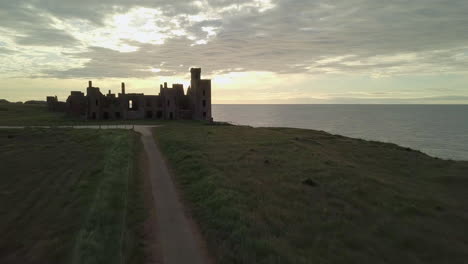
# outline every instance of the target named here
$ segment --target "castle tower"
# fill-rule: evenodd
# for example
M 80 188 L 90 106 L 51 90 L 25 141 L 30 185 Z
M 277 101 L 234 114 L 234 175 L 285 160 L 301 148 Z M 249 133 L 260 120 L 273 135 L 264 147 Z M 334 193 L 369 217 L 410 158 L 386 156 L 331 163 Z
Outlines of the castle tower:
M 201 79 L 201 68 L 191 68 L 190 73 L 191 71 L 191 92 L 190 90 L 191 96 L 191 104 L 193 113 L 192 114 L 192 118 L 198 120 L 212 120 L 211 109 L 211 80 L 207 79 Z
M 89 81 L 89 86 L 86 90 L 87 106 L 87 119 L 101 119 L 102 117 L 102 106 L 103 98 L 106 96 L 101 93 L 99 88 L 97 87 L 93 87 L 92 85 L 92 81 Z

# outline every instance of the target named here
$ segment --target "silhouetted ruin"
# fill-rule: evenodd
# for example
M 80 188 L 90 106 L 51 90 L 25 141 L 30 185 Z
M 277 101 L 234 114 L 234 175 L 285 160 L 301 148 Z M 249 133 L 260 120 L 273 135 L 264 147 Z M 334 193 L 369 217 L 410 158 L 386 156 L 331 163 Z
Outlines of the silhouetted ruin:
M 50 111 L 65 111 L 71 115 L 85 118 L 91 120 L 126 119 L 183 119 L 206 120 L 212 120 L 211 109 L 211 79 L 201 79 L 201 68 L 191 68 L 191 82 L 186 94 L 184 94 L 183 84 L 172 84 L 172 88 L 168 88 L 166 82 L 160 86 L 159 95 L 145 95 L 142 93 L 125 93 L 125 83 L 121 83 L 121 92 L 117 96 L 109 90 L 106 95 L 102 94 L 98 87 L 93 87 L 91 80 L 85 93 L 78 91 L 72 91 L 66 102 L 59 102 L 56 96 L 47 96 L 47 106 Z

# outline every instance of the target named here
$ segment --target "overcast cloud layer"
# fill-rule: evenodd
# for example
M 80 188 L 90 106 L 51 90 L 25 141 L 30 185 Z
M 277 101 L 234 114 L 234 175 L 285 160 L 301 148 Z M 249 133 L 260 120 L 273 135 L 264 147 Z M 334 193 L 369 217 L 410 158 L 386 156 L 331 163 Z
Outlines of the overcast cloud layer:
M 186 74 L 190 66 L 201 66 L 206 74 L 212 75 L 233 72 L 270 72 L 280 74 L 302 74 L 314 76 L 326 74 L 362 74 L 374 77 L 427 74 L 466 74 L 468 70 L 468 0 L 442 0 L 343 0 L 327 1 L 305 0 L 266 0 L 244 1 L 211 0 L 201 1 L 173 0 L 79 0 L 0 0 L 0 77 L 83 78 L 148 78 L 156 76 L 170 76 Z

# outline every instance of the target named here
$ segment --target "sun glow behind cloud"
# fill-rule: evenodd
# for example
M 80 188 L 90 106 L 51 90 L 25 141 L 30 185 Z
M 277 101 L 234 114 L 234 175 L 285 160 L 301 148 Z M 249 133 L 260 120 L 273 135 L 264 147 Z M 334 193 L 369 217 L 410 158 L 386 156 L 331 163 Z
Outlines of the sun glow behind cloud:
M 120 13 L 109 15 L 103 21 L 104 26 L 93 25 L 91 22 L 74 19 L 62 21 L 57 21 L 58 27 L 64 29 L 77 39 L 79 39 L 84 46 L 94 46 L 112 49 L 122 52 L 131 52 L 135 51 L 139 48 L 128 43 L 132 41 L 143 43 L 158 44 L 163 44 L 165 40 L 171 36 L 172 32 L 167 31 L 172 28 L 163 25 L 160 11 L 156 9 L 142 8 L 134 8 L 125 13 Z M 179 36 L 182 32 L 176 31 Z
M 84 46 L 95 46 L 107 48 L 124 52 L 131 52 L 135 51 L 139 48 L 128 43 L 129 42 L 135 42 L 160 45 L 165 43 L 165 40 L 176 37 L 186 36 L 193 41 L 193 44 L 204 44 L 208 43 L 210 39 L 215 37 L 219 28 L 214 26 L 202 26 L 200 30 L 206 33 L 206 37 L 202 38 L 186 31 L 186 28 L 198 22 L 222 19 L 224 15 L 234 15 L 243 11 L 249 8 L 257 8 L 261 13 L 274 7 L 270 0 L 254 0 L 256 1 L 232 5 L 225 8 L 217 9 L 212 8 L 206 1 L 194 1 L 192 4 L 197 6 L 203 11 L 195 15 L 180 14 L 173 17 L 166 17 L 160 9 L 139 7 L 131 9 L 123 13 L 116 13 L 106 16 L 103 22 L 104 27 L 93 25 L 91 22 L 77 19 L 61 20 L 53 17 L 54 22 L 53 27 L 69 32 L 72 36 L 81 41 Z M 186 25 L 181 25 L 182 20 Z

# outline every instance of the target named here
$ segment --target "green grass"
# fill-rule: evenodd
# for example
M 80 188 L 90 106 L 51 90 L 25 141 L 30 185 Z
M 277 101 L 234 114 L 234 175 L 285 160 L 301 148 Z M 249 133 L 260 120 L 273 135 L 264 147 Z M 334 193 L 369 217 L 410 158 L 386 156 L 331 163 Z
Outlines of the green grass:
M 319 131 L 283 128 L 254 128 L 242 126 L 214 126 L 190 122 L 166 125 L 155 129 L 155 137 L 173 170 L 184 197 L 208 242 L 209 247 L 219 263 L 465 263 L 468 258 L 468 162 L 442 160 L 430 157 L 420 152 L 390 144 L 360 140 L 333 135 Z
M 10 103 L 0 103 L 0 125 L 40 125 L 59 124 L 63 123 L 68 120 L 63 113 L 49 112 L 45 105 L 33 105 Z
M 139 148 L 137 135 L 129 131 L 54 129 L 25 129 L 7 130 L 1 129 L 0 137 L 0 263 L 140 263 L 144 260 L 141 244 L 142 234 L 142 224 L 147 214 L 143 204 L 141 191 L 143 187 L 136 165 L 136 158 Z
M 78 125 L 109 124 L 113 125 L 120 124 L 158 124 L 163 121 L 157 120 L 92 120 L 85 120 L 69 116 L 62 112 L 54 112 L 48 111 L 46 105 L 42 104 L 30 105 L 26 104 L 8 103 L 0 103 L 0 126 L 43 126 Z

